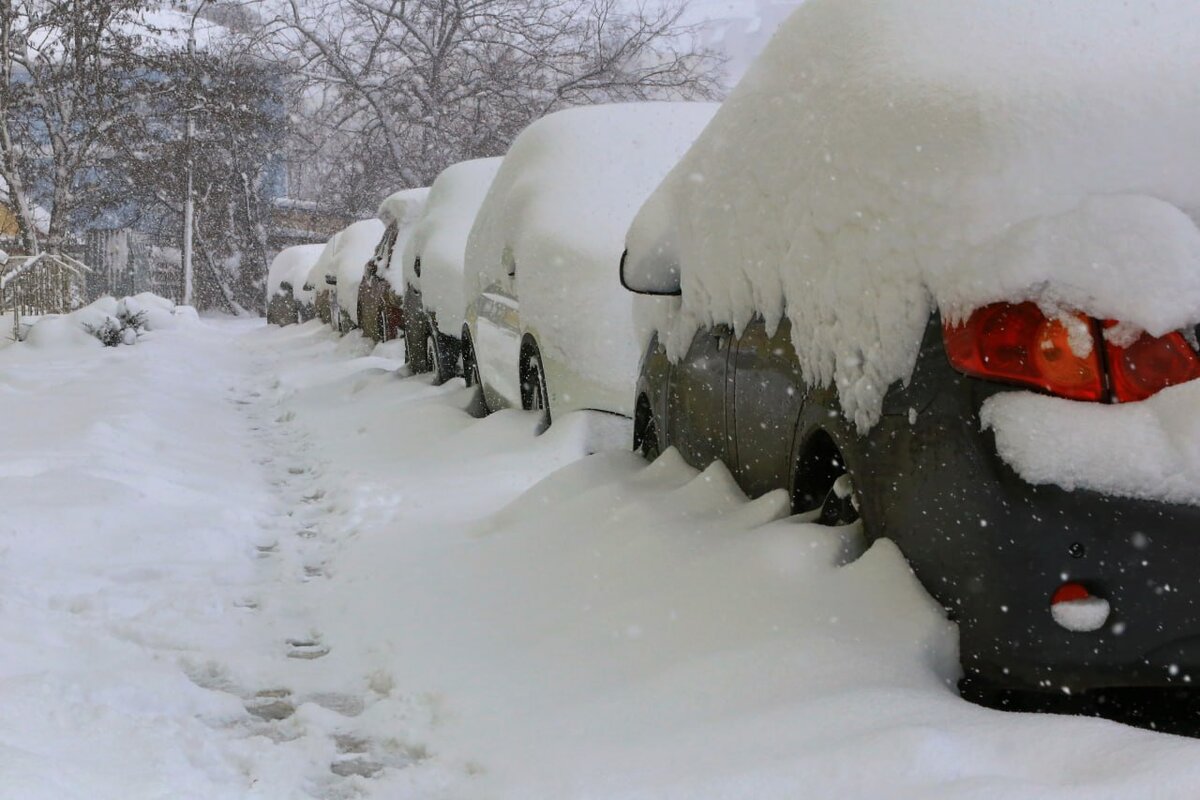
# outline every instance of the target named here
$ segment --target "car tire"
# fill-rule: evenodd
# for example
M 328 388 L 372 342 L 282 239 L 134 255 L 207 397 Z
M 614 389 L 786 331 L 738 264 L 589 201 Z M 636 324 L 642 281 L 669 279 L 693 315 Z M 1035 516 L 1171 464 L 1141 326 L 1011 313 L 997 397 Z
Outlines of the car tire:
M 544 368 L 539 349 L 535 343 L 531 341 L 526 345 L 521 380 L 522 407 L 524 410 L 541 412 L 547 425 L 550 423 L 549 397 L 547 388 Z
M 661 453 L 661 447 L 658 421 L 651 407 L 649 399 L 645 395 L 641 395 L 638 400 L 634 424 L 633 452 L 640 454 L 647 462 L 653 462 Z
M 440 385 L 446 381 L 442 361 L 442 352 L 438 346 L 436 330 L 430 326 L 426 326 L 425 349 L 426 364 L 434 376 L 434 385 Z
M 480 372 L 468 327 L 464 325 L 462 333 L 461 353 L 464 379 L 467 387 L 476 389 L 472 400 L 468 407 L 468 412 L 473 416 L 480 418 L 487 416 L 489 412 Z
M 861 486 L 852 460 L 847 458 L 844 447 L 839 443 L 840 437 L 821 426 L 801 431 L 801 443 L 796 455 L 789 486 L 794 512 L 817 512 L 815 523 L 833 527 L 841 527 L 861 521 L 869 540 L 873 527 L 866 519 L 861 494 Z
M 414 320 L 405 327 L 406 355 L 406 363 L 414 374 L 430 372 L 430 360 L 428 350 L 428 334 L 424 326 Z
M 652 413 L 650 417 L 647 421 L 637 450 L 647 462 L 654 462 L 661 454 L 661 450 L 657 422 Z

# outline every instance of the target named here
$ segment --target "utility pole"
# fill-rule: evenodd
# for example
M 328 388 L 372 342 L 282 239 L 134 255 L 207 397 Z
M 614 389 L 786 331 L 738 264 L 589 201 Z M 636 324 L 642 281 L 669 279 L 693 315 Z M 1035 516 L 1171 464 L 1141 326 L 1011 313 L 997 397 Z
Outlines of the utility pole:
M 183 294 L 182 303 L 186 305 L 193 305 L 194 278 L 193 265 L 194 195 L 193 182 L 193 142 L 195 134 L 195 124 L 194 117 L 196 102 L 195 93 L 190 91 L 186 113 L 185 144 L 186 172 L 186 191 L 184 207 L 182 258 L 183 276 Z M 191 18 L 187 42 L 187 64 L 189 87 L 194 86 L 194 76 L 190 73 L 194 70 L 195 40 L 195 25 L 197 17 L 208 0 L 201 0 Z

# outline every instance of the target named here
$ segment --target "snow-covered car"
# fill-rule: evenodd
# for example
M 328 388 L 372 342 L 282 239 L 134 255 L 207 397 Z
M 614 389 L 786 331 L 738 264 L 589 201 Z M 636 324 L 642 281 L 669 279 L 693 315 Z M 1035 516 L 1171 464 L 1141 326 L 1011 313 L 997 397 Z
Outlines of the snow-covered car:
M 621 282 L 636 292 L 661 296 L 637 308 L 646 346 L 638 387 L 634 444 L 650 457 L 671 446 L 696 467 L 721 458 L 750 496 L 785 488 L 797 512 L 812 510 L 831 525 L 860 520 L 868 541 L 894 539 L 924 585 L 959 624 L 964 696 L 988 702 L 1042 706 L 1065 694 L 1101 698 L 1131 687 L 1187 686 L 1200 672 L 1200 617 L 1193 566 L 1200 558 L 1200 474 L 1194 454 L 1200 452 L 1200 365 L 1193 326 L 1200 321 L 1200 81 L 1200 32 L 1192 3 L 1129 4 L 964 0 L 807 0 L 778 34 L 696 143 L 641 209 L 628 235 Z
M 326 324 L 344 333 L 348 328 L 343 321 L 343 310 L 339 307 L 338 282 L 342 273 L 348 276 L 361 275 L 383 233 L 383 225 L 377 218 L 355 222 L 333 235 L 324 246 L 316 262 L 310 270 L 305 285 L 313 288 L 315 313 Z M 357 298 L 351 300 L 357 309 Z
M 359 327 L 358 308 L 358 294 L 368 263 L 372 261 L 378 247 L 385 235 L 385 224 L 377 218 L 355 222 L 343 230 L 335 255 L 336 263 L 333 291 L 337 311 L 331 312 L 336 328 L 343 334 Z
M 461 338 L 465 321 L 466 302 L 463 291 L 464 255 L 467 239 L 476 216 L 503 159 L 489 158 L 458 163 L 444 170 L 433 183 L 427 204 L 404 248 L 403 264 L 408 325 L 406 329 L 406 359 L 414 372 L 435 372 L 439 383 L 459 374 Z
M 316 263 L 311 267 L 305 282 L 301 290 L 304 295 L 311 295 L 312 318 L 317 318 L 327 325 L 332 325 L 334 318 L 332 314 L 333 307 L 332 290 L 335 279 L 333 269 L 335 252 L 341 236 L 341 230 L 332 236 L 323 247 Z M 306 299 L 297 298 L 302 302 Z
M 393 262 L 398 262 L 414 223 L 424 208 L 429 188 L 420 188 L 397 192 L 384 199 L 378 211 L 378 217 L 386 226 L 385 233 L 378 243 L 373 257 L 368 264 L 358 292 L 357 318 L 365 336 L 381 342 L 396 339 L 405 328 L 403 285 L 394 286 L 392 281 L 399 278 L 401 271 L 392 269 Z
M 463 372 L 479 382 L 489 409 L 511 406 L 541 410 L 551 416 L 574 410 L 595 409 L 632 417 L 639 348 L 633 322 L 633 298 L 620 287 L 616 270 L 626 229 L 640 205 L 713 116 L 717 106 L 703 103 L 632 103 L 575 108 L 555 113 L 533 123 L 517 137 L 502 163 L 469 233 L 465 254 L 464 290 L 468 301 L 463 346 Z
M 269 324 L 284 325 L 296 323 L 300 315 L 295 291 L 298 285 L 302 285 L 313 265 L 319 256 L 324 245 L 299 245 L 286 248 L 275 256 L 268 271 L 267 288 L 268 288 L 267 319 Z

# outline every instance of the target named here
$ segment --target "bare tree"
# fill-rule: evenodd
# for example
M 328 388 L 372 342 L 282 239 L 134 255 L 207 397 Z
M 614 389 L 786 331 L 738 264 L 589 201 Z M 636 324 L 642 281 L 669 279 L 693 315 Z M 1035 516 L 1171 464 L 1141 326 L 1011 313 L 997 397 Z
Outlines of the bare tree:
M 8 200 L 16 214 L 24 247 L 32 254 L 39 250 L 32 186 L 48 201 L 47 245 L 53 250 L 61 247 L 68 238 L 73 213 L 87 205 L 95 188 L 103 151 L 125 122 L 137 114 L 137 93 L 130 88 L 138 79 L 137 31 L 141 29 L 137 13 L 142 0 L 0 0 L 0 176 L 6 181 Z
M 351 210 L 366 209 L 385 189 L 428 184 L 446 165 L 464 159 L 501 153 L 515 135 L 532 120 L 561 107 L 588 103 L 651 98 L 712 98 L 719 90 L 721 59 L 698 45 L 697 31 L 681 23 L 682 5 L 625 10 L 614 0 L 287 0 L 285 12 L 275 19 L 276 53 L 300 79 L 296 96 L 308 129 L 300 156 L 331 164 L 335 152 L 339 161 L 322 182 L 340 189 Z

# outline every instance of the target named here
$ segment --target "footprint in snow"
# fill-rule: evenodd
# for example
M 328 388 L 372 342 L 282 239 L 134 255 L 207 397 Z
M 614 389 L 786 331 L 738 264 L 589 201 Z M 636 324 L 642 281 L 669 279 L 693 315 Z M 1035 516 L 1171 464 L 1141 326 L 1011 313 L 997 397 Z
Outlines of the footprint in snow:
M 284 688 L 258 691 L 252 698 L 245 701 L 244 706 L 247 712 L 256 717 L 265 721 L 282 721 L 292 716 L 295 712 L 295 707 L 291 700 L 291 691 Z
M 287 657 L 295 659 L 310 660 L 321 658 L 327 655 L 330 651 L 330 647 L 320 641 L 317 637 L 307 639 L 297 638 L 285 640 L 288 646 Z

